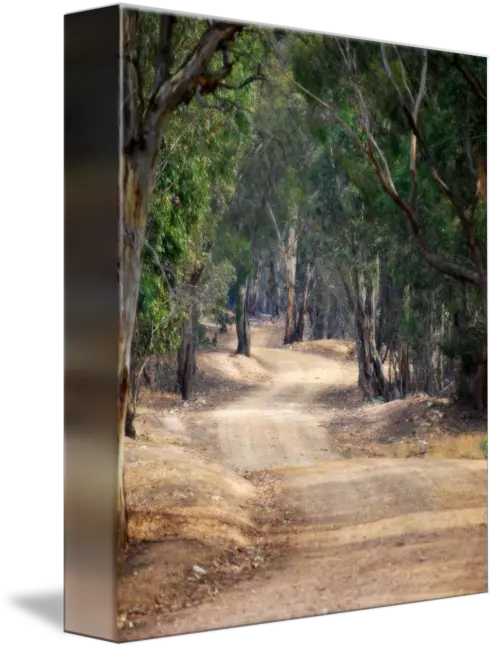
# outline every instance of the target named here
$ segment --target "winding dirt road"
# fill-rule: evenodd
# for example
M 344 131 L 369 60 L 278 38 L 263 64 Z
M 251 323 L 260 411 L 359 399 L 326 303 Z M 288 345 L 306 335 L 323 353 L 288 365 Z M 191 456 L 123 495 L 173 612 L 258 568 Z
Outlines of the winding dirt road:
M 214 411 L 209 420 L 221 452 L 220 461 L 244 471 L 261 470 L 281 466 L 307 466 L 313 463 L 337 458 L 324 426 L 334 412 L 328 414 L 316 404 L 317 396 L 329 386 L 344 384 L 351 385 L 353 380 L 352 367 L 341 370 L 338 362 L 313 355 L 307 355 L 288 350 L 259 348 L 257 354 L 263 363 L 274 367 L 274 377 L 270 385 L 224 408 Z
M 288 552 L 267 571 L 259 572 L 253 579 L 237 584 L 230 593 L 225 592 L 212 601 L 176 613 L 172 623 L 155 625 L 149 637 L 379 606 L 435 598 L 487 592 L 487 464 L 486 460 L 382 459 L 344 460 L 334 452 L 332 437 L 335 430 L 336 396 L 331 407 L 319 401 L 319 394 L 356 385 L 356 365 L 321 356 L 275 347 L 275 340 L 268 328 L 253 329 L 254 357 L 274 371 L 270 384 L 222 408 L 199 414 L 199 429 L 218 461 L 241 472 L 266 471 L 278 480 L 284 504 L 285 516 L 278 532 L 288 540 Z

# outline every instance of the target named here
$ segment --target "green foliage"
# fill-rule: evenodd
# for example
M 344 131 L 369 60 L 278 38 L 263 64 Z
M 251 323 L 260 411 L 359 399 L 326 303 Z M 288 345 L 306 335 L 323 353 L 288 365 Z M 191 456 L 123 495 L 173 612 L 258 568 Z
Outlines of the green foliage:
M 190 301 L 196 301 L 202 315 L 217 319 L 223 318 L 229 286 L 236 280 L 236 267 L 248 267 L 246 243 L 232 245 L 232 262 L 223 254 L 214 254 L 221 221 L 235 195 L 237 171 L 251 132 L 251 126 L 248 112 L 252 106 L 256 90 L 253 84 L 243 82 L 256 72 L 265 47 L 255 32 L 246 31 L 228 46 L 229 59 L 234 61 L 232 72 L 227 79 L 227 87 L 206 96 L 202 103 L 195 100 L 187 104 L 181 104 L 167 124 L 159 157 L 149 214 L 140 290 L 137 331 L 133 345 L 133 356 L 142 358 L 151 353 L 167 352 L 180 346 L 180 326 L 188 316 Z M 143 85 L 143 99 L 148 102 L 153 91 L 155 51 L 159 26 L 159 14 L 152 12 L 141 12 L 139 24 L 140 55 L 139 62 Z M 174 25 L 172 73 L 179 70 L 208 26 L 206 21 L 178 16 Z M 205 268 L 197 291 L 189 288 L 188 283 L 193 273 L 201 267 Z M 216 52 L 207 71 L 216 71 L 223 66 L 222 52 Z
M 481 441 L 480 445 L 480 449 L 485 458 L 487 459 L 488 455 L 487 436 L 486 434 L 486 437 Z
M 386 403 L 386 400 L 382 397 L 363 397 L 362 401 L 365 403 L 369 403 L 374 405 L 378 404 L 382 404 Z
M 216 322 L 220 323 L 224 318 L 226 311 L 227 299 L 229 288 L 236 280 L 236 271 L 231 262 L 225 260 L 219 263 L 213 263 L 209 268 L 209 275 L 205 281 L 200 296 L 200 300 L 202 304 L 202 314 Z

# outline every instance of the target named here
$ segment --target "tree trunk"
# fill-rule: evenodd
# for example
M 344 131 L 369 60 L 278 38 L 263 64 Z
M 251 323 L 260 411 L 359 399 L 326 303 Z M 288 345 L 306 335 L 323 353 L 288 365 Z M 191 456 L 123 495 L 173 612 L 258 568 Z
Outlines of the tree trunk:
M 128 406 L 125 424 L 125 436 L 135 439 L 137 435 L 133 423 L 135 417 L 141 381 L 147 366 L 150 360 L 150 355 L 143 360 L 132 359 L 130 369 L 130 392 L 128 402 Z
M 276 273 L 275 262 L 272 260 L 270 263 L 270 278 L 269 287 L 271 302 L 272 306 L 271 311 L 272 316 L 275 317 L 279 316 L 280 311 L 279 307 L 280 303 L 279 287 L 278 282 L 276 277 Z
M 123 454 L 127 412 L 130 394 L 130 371 L 131 347 L 135 326 L 142 266 L 142 249 L 146 223 L 147 207 L 153 177 L 154 169 L 145 157 L 137 154 L 125 157 L 123 217 L 121 224 L 118 278 L 120 293 L 120 302 L 118 358 L 119 401 L 118 430 L 119 452 L 117 494 L 117 544 L 120 549 L 125 543 L 127 538 L 124 487 L 124 458 Z
M 358 347 L 359 385 L 365 397 L 388 397 L 386 381 L 383 372 L 381 359 L 376 346 L 375 324 L 376 320 L 376 292 L 371 278 L 355 270 L 354 274 L 356 295 L 356 303 L 348 290 L 347 295 L 348 299 L 356 309 L 356 324 L 358 335 Z
M 478 361 L 476 370 L 476 374 L 474 388 L 474 405 L 477 410 L 482 410 L 487 408 L 487 279 L 485 275 L 480 286 L 482 297 L 483 295 L 484 309 L 485 341 L 483 342 Z
M 265 314 L 271 314 L 270 307 L 269 287 L 270 279 L 270 270 L 268 265 L 264 265 L 263 269 L 262 280 L 260 286 L 260 294 L 259 299 L 261 312 Z
M 287 286 L 287 303 L 285 329 L 284 344 L 290 344 L 296 340 L 296 328 L 295 293 L 297 249 L 297 245 L 295 228 L 291 226 L 289 231 L 288 246 L 285 259 L 285 279 Z
M 487 406 L 487 343 L 482 350 L 477 368 L 474 387 L 475 393 L 474 403 L 477 410 L 484 410 Z
M 251 291 L 248 306 L 249 316 L 255 316 L 257 312 L 259 296 L 259 288 L 262 270 L 262 261 L 258 260 L 257 270 Z
M 487 352 L 486 327 L 481 331 L 483 338 L 477 347 L 467 339 L 470 324 L 467 297 L 467 289 L 464 285 L 459 307 L 453 314 L 452 321 L 452 330 L 453 342 L 460 348 L 458 365 L 454 367 L 454 377 L 456 385 L 456 396 L 462 403 L 472 406 L 478 410 L 483 410 L 487 405 Z M 484 310 L 484 316 L 483 327 L 486 323 L 486 310 Z
M 376 339 L 377 349 L 379 353 L 381 352 L 384 339 L 387 341 L 387 325 L 389 322 L 391 306 L 390 299 L 392 282 L 392 278 L 387 269 L 387 264 L 386 257 L 383 253 L 380 258 L 379 271 L 379 302 L 378 321 L 376 335 Z
M 314 302 L 314 312 L 312 325 L 313 327 L 313 338 L 318 340 L 327 338 L 328 316 L 328 312 L 323 298 L 321 298 L 319 302 Z
M 336 296 L 333 294 L 328 294 L 328 305 L 324 317 L 324 323 L 323 338 L 330 339 L 334 337 L 338 328 L 338 304 Z
M 408 344 L 402 341 L 400 352 L 399 380 L 399 391 L 401 396 L 405 396 L 409 393 L 410 383 L 409 351 Z
M 134 439 L 136 438 L 136 431 L 133 424 L 136 411 L 137 387 L 138 372 L 139 371 L 133 360 L 130 369 L 130 392 L 128 400 L 128 405 L 125 422 L 125 436 Z
M 195 307 L 191 305 L 188 318 L 182 325 L 181 330 L 181 343 L 178 351 L 177 364 L 177 391 L 181 396 L 183 400 L 188 401 L 192 394 L 194 378 L 196 373 L 196 318 Z
M 183 400 L 187 401 L 191 397 L 194 384 L 194 379 L 196 372 L 196 358 L 197 342 L 199 322 L 199 311 L 198 304 L 196 300 L 196 289 L 198 286 L 204 270 L 204 264 L 194 270 L 188 280 L 188 298 L 189 300 L 187 320 L 182 324 L 181 331 L 181 343 L 178 351 L 177 364 L 177 392 L 181 395 Z
M 305 318 L 308 314 L 308 301 L 310 285 L 313 275 L 313 271 L 311 271 L 310 265 L 308 262 L 307 267 L 304 290 L 303 291 L 298 314 L 295 335 L 295 341 L 302 342 L 304 341 L 305 327 Z
M 250 357 L 250 346 L 251 348 L 250 331 L 247 303 L 248 299 L 250 282 L 248 278 L 247 287 L 243 286 L 239 287 L 238 299 L 236 309 L 236 327 L 238 340 L 237 353 Z
M 424 330 L 425 341 L 424 352 L 425 383 L 424 384 L 425 392 L 432 396 L 437 395 L 442 389 L 442 374 L 440 370 L 440 359 L 439 352 L 441 325 L 438 317 L 436 300 L 434 291 L 429 298 L 427 323 Z

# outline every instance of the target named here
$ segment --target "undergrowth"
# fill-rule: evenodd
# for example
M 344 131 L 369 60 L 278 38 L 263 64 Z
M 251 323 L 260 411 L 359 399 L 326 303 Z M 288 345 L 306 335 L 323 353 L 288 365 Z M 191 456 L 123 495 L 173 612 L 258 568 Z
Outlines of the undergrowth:
M 480 445 L 480 449 L 485 458 L 489 457 L 488 456 L 487 437 L 487 436 L 481 441 Z

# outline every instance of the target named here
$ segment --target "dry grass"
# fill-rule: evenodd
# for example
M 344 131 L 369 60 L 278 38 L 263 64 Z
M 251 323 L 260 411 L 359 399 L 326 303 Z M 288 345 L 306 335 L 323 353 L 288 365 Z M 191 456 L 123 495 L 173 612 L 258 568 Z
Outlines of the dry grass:
M 427 456 L 442 459 L 463 459 L 478 460 L 484 457 L 480 449 L 480 445 L 485 434 L 473 433 L 454 436 L 439 432 L 428 433 L 430 434 L 420 434 L 418 438 L 409 438 L 389 444 L 370 444 L 365 447 L 366 454 L 372 457 L 394 457 L 399 458 L 422 457 Z
M 427 456 L 444 459 L 484 459 L 480 446 L 487 433 L 487 415 L 479 416 L 455 406 L 450 400 L 433 398 L 420 394 L 407 399 L 380 404 L 361 404 L 354 406 L 353 400 L 351 409 L 339 415 L 334 423 L 333 437 L 338 450 L 346 457 L 394 457 L 403 458 Z

